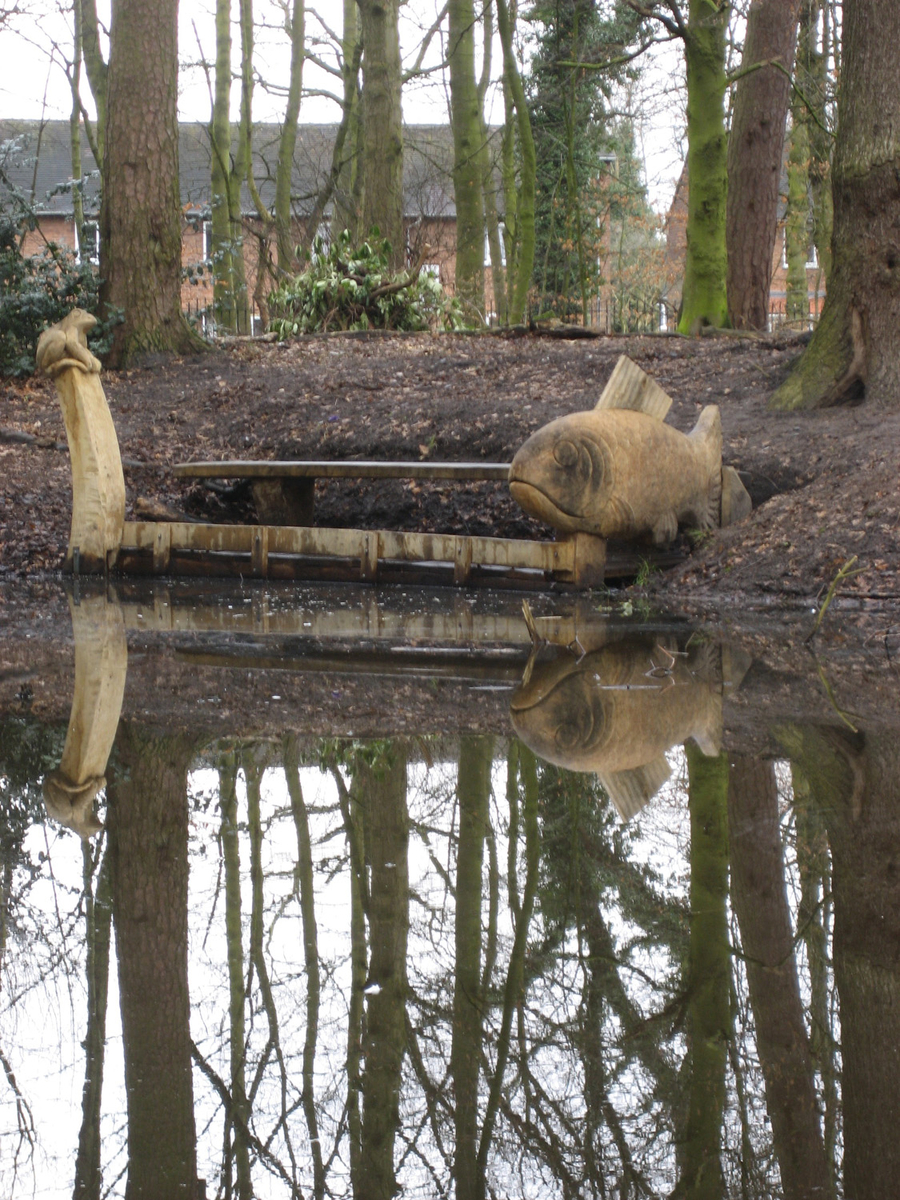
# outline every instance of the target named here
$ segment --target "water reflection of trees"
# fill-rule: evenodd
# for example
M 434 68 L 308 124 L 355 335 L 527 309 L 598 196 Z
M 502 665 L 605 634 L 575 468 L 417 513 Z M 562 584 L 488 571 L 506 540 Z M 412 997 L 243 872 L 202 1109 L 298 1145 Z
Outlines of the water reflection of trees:
M 83 884 L 43 910 L 31 896 L 53 868 L 26 845 L 32 819 L 25 771 L 2 770 L 4 800 L 31 814 L 6 845 L 1 1045 L 14 1076 L 19 1066 L 10 1015 L 38 996 L 64 995 L 63 977 L 81 1021 L 78 1040 L 85 1043 L 75 1196 L 191 1194 L 200 1175 L 212 1195 L 887 1196 L 896 1170 L 892 1113 L 897 1110 L 896 750 L 879 738 L 797 727 L 780 731 L 792 769 L 734 754 L 671 760 L 690 793 L 689 813 L 670 789 L 628 825 L 622 824 L 595 778 L 540 764 L 519 744 L 464 737 L 456 743 L 224 742 L 205 748 L 199 760 L 190 738 L 122 727 L 109 775 L 108 850 L 103 839 L 85 848 Z M 120 979 L 127 1130 L 115 1110 L 116 1043 L 105 1048 L 107 971 Z M 41 1136 L 37 1093 L 8 1083 L 1 1104 L 33 1112 Z M 843 1082 L 833 972 L 840 990 Z M 0 742 L 25 760 L 27 739 Z M 114 914 L 116 957 L 110 962 L 110 911 Z

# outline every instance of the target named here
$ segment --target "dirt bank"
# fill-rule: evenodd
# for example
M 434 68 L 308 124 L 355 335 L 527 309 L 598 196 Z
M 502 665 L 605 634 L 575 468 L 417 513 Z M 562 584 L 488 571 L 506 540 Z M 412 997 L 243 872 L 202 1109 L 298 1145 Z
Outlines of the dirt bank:
M 178 483 L 165 468 L 189 458 L 284 457 L 508 460 L 530 433 L 558 415 L 593 406 L 620 353 L 628 354 L 674 398 L 669 421 L 687 431 L 707 402 L 721 406 L 726 460 L 740 470 L 755 502 L 754 513 L 740 525 L 709 536 L 686 564 L 653 580 L 650 587 L 673 602 L 693 597 L 717 602 L 814 599 L 853 555 L 861 571 L 843 584 L 840 595 L 872 605 L 900 599 L 900 410 L 863 405 L 811 415 L 768 414 L 765 403 L 803 346 L 797 337 L 685 339 L 667 336 L 566 341 L 542 336 L 312 336 L 284 346 L 253 343 L 103 377 L 126 465 L 130 513 L 146 498 L 206 519 L 237 520 L 253 517 L 248 496 L 221 497 L 200 486 Z M 0 579 L 58 570 L 67 540 L 71 483 L 63 424 L 53 386 L 42 380 L 0 382 Z M 365 485 L 340 482 L 323 486 L 316 503 L 322 523 L 549 537 L 551 532 L 522 515 L 502 484 L 446 488 L 406 483 Z

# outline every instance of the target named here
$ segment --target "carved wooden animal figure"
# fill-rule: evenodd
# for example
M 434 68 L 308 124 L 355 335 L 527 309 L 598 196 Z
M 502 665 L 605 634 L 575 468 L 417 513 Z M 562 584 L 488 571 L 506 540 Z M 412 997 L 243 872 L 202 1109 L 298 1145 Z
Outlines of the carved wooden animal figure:
M 553 421 L 532 435 L 514 456 L 510 471 L 510 492 L 524 510 L 564 532 L 584 532 L 606 538 L 651 539 L 656 545 L 670 542 L 681 524 L 703 529 L 719 526 L 722 485 L 722 434 L 718 408 L 712 404 L 703 409 L 694 429 L 687 436 L 662 422 L 672 400 L 634 364 L 622 356 L 595 410 L 571 414 Z
M 92 315 L 81 309 L 74 309 L 58 324 L 46 330 L 39 339 L 36 356 L 38 367 L 53 378 L 59 395 L 69 444 L 73 484 L 72 524 L 65 565 L 67 569 L 88 573 L 105 571 L 121 544 L 125 507 L 125 487 L 117 438 L 100 379 L 101 364 L 88 349 L 86 335 L 97 321 Z
M 44 331 L 38 342 L 36 360 L 39 369 L 52 376 L 69 367 L 73 367 L 89 373 L 99 373 L 101 369 L 100 361 L 88 350 L 86 334 L 97 324 L 96 316 L 76 307 L 62 321 Z
M 631 638 L 613 642 L 577 660 L 569 652 L 535 666 L 529 678 L 516 689 L 511 700 L 511 721 L 518 736 L 542 759 L 570 770 L 596 773 L 624 820 L 631 818 L 659 789 L 671 773 L 664 753 L 691 737 L 706 755 L 718 754 L 722 733 L 722 687 L 719 661 L 709 658 L 713 648 L 703 647 L 689 657 L 673 653 L 653 639 Z

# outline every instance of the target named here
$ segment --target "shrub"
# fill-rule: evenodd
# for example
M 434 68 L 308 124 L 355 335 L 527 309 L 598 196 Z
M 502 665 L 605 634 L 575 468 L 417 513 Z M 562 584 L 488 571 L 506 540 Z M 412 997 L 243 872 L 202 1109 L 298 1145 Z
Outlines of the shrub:
M 300 333 L 373 329 L 419 331 L 461 327 L 461 311 L 456 301 L 447 296 L 436 278 L 421 273 L 420 267 L 411 272 L 391 273 L 389 263 L 391 245 L 374 231 L 370 239 L 356 248 L 352 248 L 350 234 L 345 230 L 328 247 L 321 237 L 316 238 L 308 264 L 300 274 L 284 281 L 269 297 L 269 327 L 281 340 Z
M 40 254 L 24 257 L 20 249 L 20 223 L 8 214 L 0 212 L 0 375 L 23 375 L 34 371 L 34 358 L 38 337 L 45 327 L 60 320 L 75 306 L 94 311 L 97 306 L 99 280 L 94 266 L 88 262 L 79 262 L 71 250 L 50 242 Z

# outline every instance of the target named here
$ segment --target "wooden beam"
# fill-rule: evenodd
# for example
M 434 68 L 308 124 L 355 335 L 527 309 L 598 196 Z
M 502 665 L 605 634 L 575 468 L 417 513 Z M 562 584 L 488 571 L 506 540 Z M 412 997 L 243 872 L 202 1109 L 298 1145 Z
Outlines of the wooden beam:
M 221 462 L 202 461 L 176 464 L 171 470 L 179 478 L 284 479 L 318 478 L 327 479 L 350 478 L 430 480 L 434 481 L 449 480 L 461 482 L 508 481 L 509 463 L 473 462 L 394 461 L 338 461 L 320 460 L 298 461 L 256 461 L 234 460 Z

